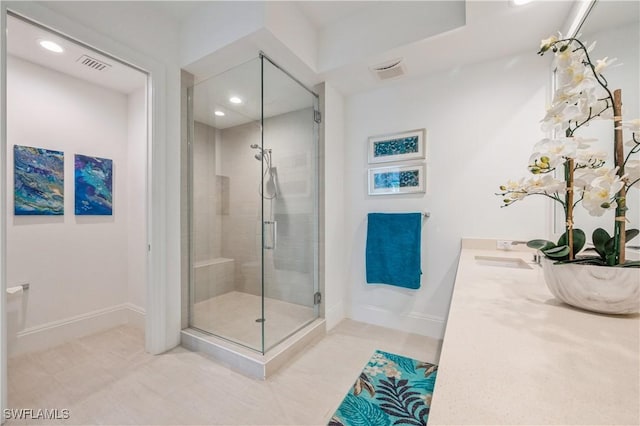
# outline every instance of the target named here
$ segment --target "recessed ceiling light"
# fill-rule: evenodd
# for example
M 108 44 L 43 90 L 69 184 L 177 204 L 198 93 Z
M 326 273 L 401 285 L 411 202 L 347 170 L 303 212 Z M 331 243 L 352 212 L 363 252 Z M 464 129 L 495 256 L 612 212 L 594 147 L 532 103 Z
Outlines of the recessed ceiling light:
M 217 116 L 221 116 L 219 117 L 225 116 L 225 113 L 223 111 L 217 110 L 213 113 Z
M 524 5 L 533 1 L 535 0 L 512 0 L 512 2 L 515 6 L 519 6 Z
M 64 52 L 64 49 L 58 44 L 52 41 L 48 40 L 39 40 L 39 45 L 43 48 L 52 52 L 56 53 L 60 53 Z
M 236 96 L 233 96 L 229 98 L 229 101 L 234 104 L 240 104 L 242 103 L 242 99 Z

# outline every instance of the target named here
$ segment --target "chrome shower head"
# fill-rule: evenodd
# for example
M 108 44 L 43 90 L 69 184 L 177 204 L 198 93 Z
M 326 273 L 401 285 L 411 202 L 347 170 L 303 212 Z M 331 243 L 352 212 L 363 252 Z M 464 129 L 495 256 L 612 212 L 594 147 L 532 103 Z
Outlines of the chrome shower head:
M 255 154 L 254 157 L 255 158 L 259 161 L 262 161 L 263 157 L 262 153 L 257 153 L 259 154 Z
M 252 144 L 251 143 L 250 148 L 254 149 L 259 148 L 259 145 L 254 143 L 255 144 Z

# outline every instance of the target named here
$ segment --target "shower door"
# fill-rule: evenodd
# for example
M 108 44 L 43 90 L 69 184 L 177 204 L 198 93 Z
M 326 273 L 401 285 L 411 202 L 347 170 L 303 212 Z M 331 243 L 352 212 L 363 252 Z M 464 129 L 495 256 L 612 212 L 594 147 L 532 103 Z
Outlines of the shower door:
M 262 56 L 218 75 L 198 82 L 190 89 L 189 118 L 190 175 L 189 180 L 190 216 L 189 326 L 263 353 L 317 317 L 318 309 L 314 302 L 317 289 L 317 124 L 314 120 L 318 98 Z
M 262 106 L 263 149 L 267 155 L 263 156 L 263 191 L 262 204 L 263 226 L 263 273 L 264 351 L 268 350 L 313 320 L 318 316 L 317 282 L 318 236 L 317 171 L 318 97 L 267 58 L 262 55 Z
M 258 351 L 263 351 L 262 336 L 262 224 L 260 195 L 262 162 L 256 156 L 262 139 L 261 120 L 261 59 L 256 58 L 216 76 L 197 82 L 191 90 L 190 145 L 190 196 L 191 200 L 190 243 L 190 297 L 189 326 Z

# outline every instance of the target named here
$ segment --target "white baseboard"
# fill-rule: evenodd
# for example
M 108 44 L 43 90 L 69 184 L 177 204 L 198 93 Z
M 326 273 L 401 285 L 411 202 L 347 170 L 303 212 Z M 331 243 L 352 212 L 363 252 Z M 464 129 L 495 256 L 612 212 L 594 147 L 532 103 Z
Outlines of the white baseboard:
M 75 316 L 24 329 L 15 333 L 8 333 L 7 340 L 7 348 L 9 357 L 31 352 L 43 350 L 59 345 L 70 340 L 79 338 L 127 323 L 144 328 L 144 320 L 145 312 L 141 307 L 128 303 L 124 303 Z
M 340 302 L 330 307 L 325 307 L 325 312 L 326 330 L 329 331 L 345 318 L 345 308 L 344 304 L 341 300 Z
M 143 330 L 145 329 L 145 312 L 144 308 L 134 304 L 130 303 L 125 303 L 124 305 L 126 309 L 127 320 L 127 324 L 139 328 Z
M 436 339 L 442 339 L 444 335 L 444 330 L 445 322 L 443 318 L 412 312 L 399 314 L 373 305 L 360 305 L 354 304 L 351 308 L 349 317 L 354 320 L 384 327 L 421 335 Z

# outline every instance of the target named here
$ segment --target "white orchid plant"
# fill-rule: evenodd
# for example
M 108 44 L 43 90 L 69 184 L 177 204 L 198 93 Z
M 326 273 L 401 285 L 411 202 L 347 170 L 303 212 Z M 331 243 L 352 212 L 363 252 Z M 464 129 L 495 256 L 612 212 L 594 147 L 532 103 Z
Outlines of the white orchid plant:
M 557 243 L 545 240 L 533 240 L 528 243 L 529 247 L 539 249 L 546 257 L 559 262 L 583 263 L 610 266 L 640 267 L 640 262 L 630 262 L 625 260 L 625 243 L 639 234 L 637 229 L 626 230 L 626 191 L 640 186 L 640 160 L 630 158 L 640 151 L 640 119 L 621 121 L 621 90 L 616 90 L 612 93 L 602 72 L 617 60 L 606 58 L 592 62 L 589 55 L 596 43 L 587 47 L 577 38 L 564 38 L 560 35 L 542 40 L 538 54 L 543 55 L 548 51 L 555 53 L 554 64 L 557 74 L 558 87 L 551 105 L 542 121 L 542 130 L 552 134 L 563 134 L 563 136 L 543 139 L 534 146 L 534 151 L 529 160 L 528 169 L 532 175 L 529 179 L 511 180 L 500 187 L 504 208 L 531 195 L 543 195 L 562 205 L 564 211 L 566 231 Z M 574 227 L 574 210 L 580 203 L 592 216 L 602 216 L 606 210 L 615 209 L 615 217 L 612 236 L 603 228 L 595 229 L 592 238 L 595 252 L 594 256 L 576 256 L 586 245 L 586 237 L 583 231 Z M 607 153 L 593 149 L 591 145 L 596 139 L 584 139 L 575 135 L 576 131 L 593 121 L 603 119 L 613 120 L 614 140 L 614 163 L 612 167 L 607 166 Z M 630 139 L 623 143 L 624 130 L 631 133 Z

